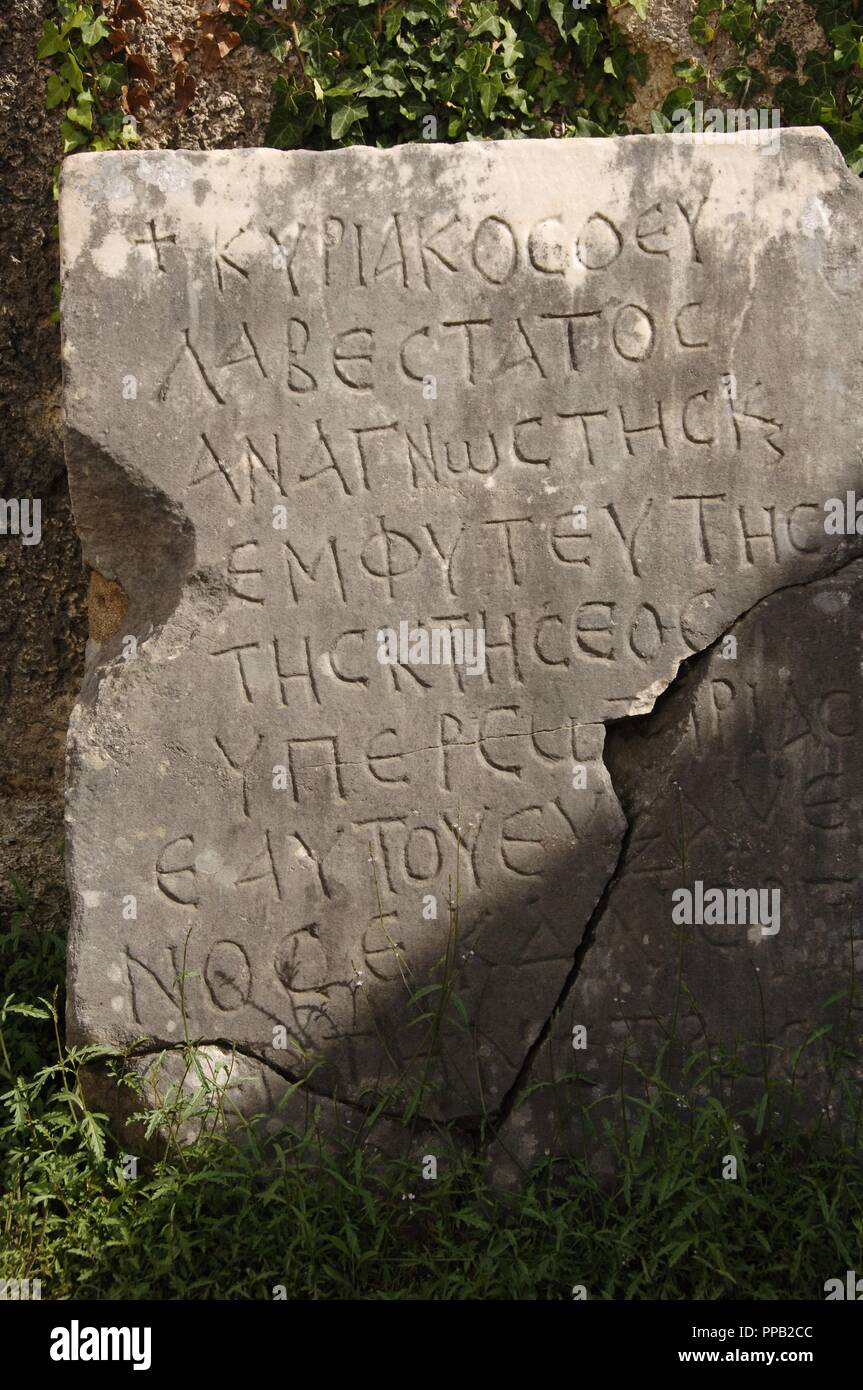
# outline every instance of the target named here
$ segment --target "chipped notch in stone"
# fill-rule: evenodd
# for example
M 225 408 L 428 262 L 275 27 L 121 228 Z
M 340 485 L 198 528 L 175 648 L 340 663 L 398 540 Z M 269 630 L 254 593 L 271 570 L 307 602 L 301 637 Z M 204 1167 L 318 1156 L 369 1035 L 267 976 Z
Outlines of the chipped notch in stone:
M 103 646 L 100 661 L 112 656 L 118 635 L 133 635 L 140 641 L 164 623 L 176 608 L 194 563 L 194 536 L 192 526 L 178 506 L 151 484 L 127 469 L 91 440 L 67 427 L 66 450 L 74 512 L 85 560 L 93 566 L 88 596 L 91 638 Z

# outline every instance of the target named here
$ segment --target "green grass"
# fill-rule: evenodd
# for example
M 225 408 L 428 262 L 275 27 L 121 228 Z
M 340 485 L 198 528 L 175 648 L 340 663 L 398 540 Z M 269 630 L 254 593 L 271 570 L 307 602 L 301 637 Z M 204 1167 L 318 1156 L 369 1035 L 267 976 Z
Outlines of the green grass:
M 279 1285 L 290 1299 L 570 1299 L 579 1284 L 591 1299 L 821 1299 L 825 1280 L 863 1266 L 863 1179 L 854 1134 L 802 1129 L 797 1121 L 764 1122 L 774 1108 L 756 1104 L 741 1114 L 719 1100 L 681 1108 L 679 1093 L 655 1074 L 625 1133 L 608 1126 L 604 1144 L 616 1152 L 617 1178 L 603 1186 L 582 1160 L 544 1160 L 516 1193 L 489 1187 L 482 1159 L 471 1154 L 441 1165 L 436 1180 L 423 1181 L 417 1161 L 377 1160 L 361 1147 L 323 1155 L 313 1137 L 263 1141 L 251 1126 L 243 1134 L 215 1134 L 162 1158 L 140 1158 L 137 1179 L 124 1177 L 120 1147 L 81 1099 L 78 1068 L 95 1050 L 68 1052 L 62 1041 L 63 910 L 59 888 L 32 902 L 19 883 L 11 910 L 0 924 L 0 1207 L 0 1278 L 41 1278 L 43 1298 L 271 1298 Z M 722 1180 L 721 1155 L 738 1155 L 738 1180 Z M 690 1059 L 689 1074 L 703 1088 L 704 1071 Z

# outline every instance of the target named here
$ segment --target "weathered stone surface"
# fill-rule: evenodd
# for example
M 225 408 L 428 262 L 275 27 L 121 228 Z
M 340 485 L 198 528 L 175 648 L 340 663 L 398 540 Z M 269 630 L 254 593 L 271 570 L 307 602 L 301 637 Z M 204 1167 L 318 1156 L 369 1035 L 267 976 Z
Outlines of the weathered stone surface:
M 681 1065 L 695 1050 L 722 1060 L 727 1088 L 745 1103 L 761 1097 L 765 1074 L 777 1081 L 777 1110 L 840 1117 L 846 1098 L 830 1072 L 838 1050 L 845 1049 L 844 1075 L 863 1078 L 863 950 L 859 917 L 863 796 L 861 756 L 863 562 L 855 560 L 831 577 L 769 596 L 733 629 L 738 655 L 726 660 L 720 644 L 683 677 L 651 715 L 611 735 L 608 763 L 633 825 L 625 856 L 555 1025 L 523 1080 L 532 1093 L 513 1109 L 495 1154 L 500 1176 L 585 1135 L 582 1106 L 590 1108 L 593 1122 L 619 1114 L 619 1094 L 644 1095 L 637 1069 L 649 1070 L 674 1029 L 681 1046 L 669 1061 L 684 1096 L 706 1072 L 702 1066 L 686 1075 Z M 739 924 L 672 925 L 672 893 L 698 880 L 707 888 L 766 888 L 779 891 L 777 931 Z M 576 1028 L 586 1028 L 586 1046 L 572 1047 Z M 793 1101 L 786 1083 L 794 1076 L 798 1090 Z
M 425 1114 L 470 1117 L 503 1102 L 566 984 L 580 940 L 619 857 L 625 823 L 602 759 L 605 721 L 646 712 L 680 666 L 764 595 L 840 563 L 846 542 L 824 533 L 823 501 L 857 482 L 859 187 L 826 137 L 788 130 L 774 152 L 738 144 L 695 146 L 673 137 L 284 154 L 268 151 L 78 156 L 65 167 L 61 207 L 68 462 L 85 558 L 129 597 L 122 630 L 90 649 L 89 671 L 70 731 L 68 816 L 74 925 L 70 954 L 70 1024 L 74 1037 L 175 1045 L 185 1033 L 211 1045 L 227 1042 L 354 1102 L 373 1088 L 423 1086 Z M 378 632 L 401 626 L 482 631 L 486 669 L 378 661 Z M 459 939 L 447 951 L 449 897 L 458 901 Z M 445 959 L 444 1021 L 416 1020 L 435 1007 Z

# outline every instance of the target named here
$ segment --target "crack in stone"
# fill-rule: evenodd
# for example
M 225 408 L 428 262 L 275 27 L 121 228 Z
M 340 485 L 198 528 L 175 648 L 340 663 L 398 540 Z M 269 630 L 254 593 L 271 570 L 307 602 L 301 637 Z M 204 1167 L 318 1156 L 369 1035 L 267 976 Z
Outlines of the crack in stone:
M 573 962 L 559 993 L 553 1009 L 527 1051 L 515 1079 L 500 1102 L 486 1145 L 495 1139 L 512 1112 L 521 1089 L 527 1080 L 536 1057 L 548 1039 L 555 1020 L 580 975 L 586 956 L 594 943 L 599 922 L 604 913 L 611 894 L 624 869 L 635 821 L 623 812 L 626 821 L 616 862 L 585 927 L 584 932 L 573 957 Z M 613 789 L 619 805 L 621 801 Z
M 217 1047 L 224 1051 L 242 1056 L 275 1074 L 296 1087 L 296 1095 L 303 1093 L 314 1100 L 326 1102 L 335 1110 L 348 1111 L 358 1119 L 358 1127 L 350 1132 L 352 1140 L 374 1140 L 376 1124 L 380 1121 L 399 1127 L 410 1142 L 416 1138 L 418 1129 L 427 1133 L 429 1138 L 443 1127 L 451 1134 L 457 1134 L 465 1151 L 475 1155 L 479 1150 L 479 1124 L 471 1117 L 462 1116 L 443 1122 L 426 1117 L 417 1111 L 406 1125 L 403 1113 L 380 1106 L 376 1100 L 364 1107 L 357 1102 L 315 1089 L 307 1078 L 294 1075 L 290 1070 L 259 1054 L 252 1048 L 228 1039 L 192 1039 L 188 1043 L 143 1045 L 125 1053 L 127 1058 L 142 1058 L 180 1053 L 186 1047 L 197 1049 Z

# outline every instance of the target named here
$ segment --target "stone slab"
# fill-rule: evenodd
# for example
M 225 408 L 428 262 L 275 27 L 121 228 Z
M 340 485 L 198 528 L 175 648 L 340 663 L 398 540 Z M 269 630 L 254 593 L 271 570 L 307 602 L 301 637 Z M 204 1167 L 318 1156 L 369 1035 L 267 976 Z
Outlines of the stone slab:
M 566 985 L 579 943 L 619 858 L 626 824 L 602 758 L 606 722 L 646 712 L 687 660 L 766 594 L 840 564 L 849 544 L 824 532 L 824 499 L 860 483 L 859 185 L 822 133 L 785 130 L 778 148 L 654 137 L 282 153 L 269 150 L 79 154 L 64 164 L 60 207 L 67 454 L 75 513 L 87 561 L 122 595 L 115 630 L 89 648 L 87 678 L 69 728 L 68 861 L 74 915 L 69 958 L 69 1024 L 73 1039 L 175 1047 L 188 1035 L 209 1047 L 231 1046 L 352 1103 L 394 1087 L 432 1117 L 475 1117 L 503 1103 Z M 426 663 L 415 630 L 483 641 L 473 664 Z M 408 631 L 417 644 L 382 662 L 382 633 Z

